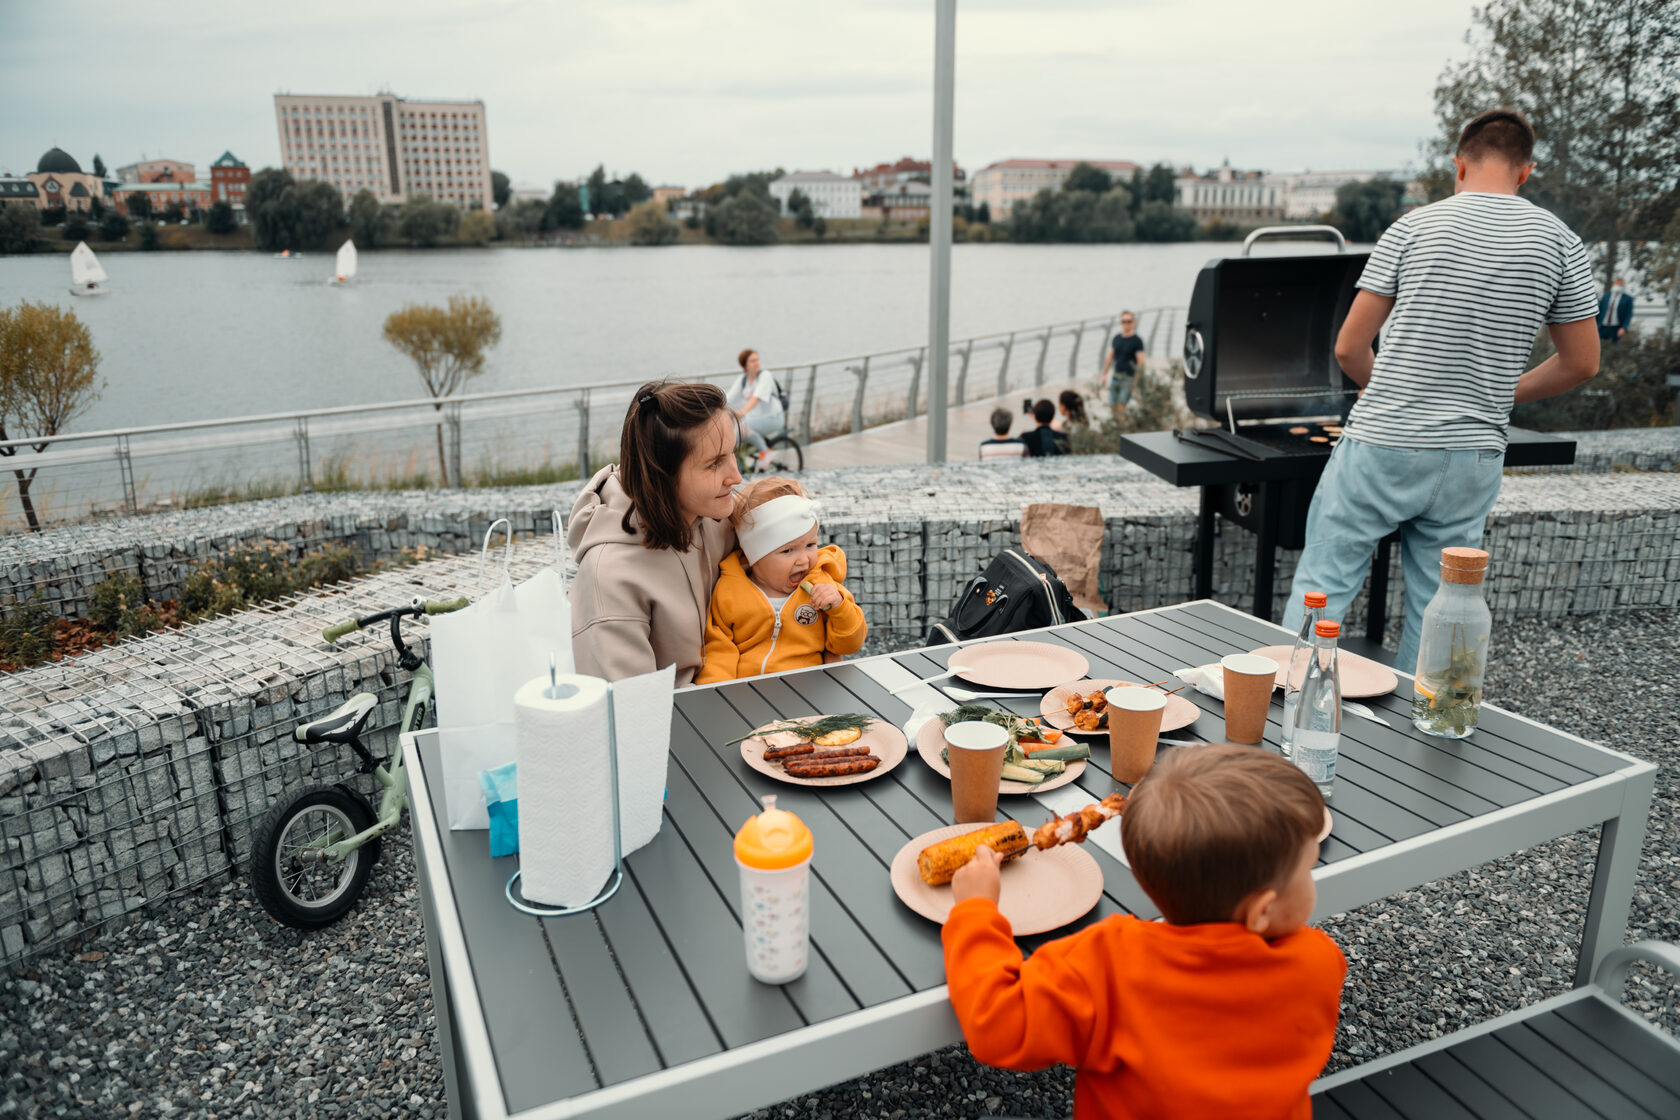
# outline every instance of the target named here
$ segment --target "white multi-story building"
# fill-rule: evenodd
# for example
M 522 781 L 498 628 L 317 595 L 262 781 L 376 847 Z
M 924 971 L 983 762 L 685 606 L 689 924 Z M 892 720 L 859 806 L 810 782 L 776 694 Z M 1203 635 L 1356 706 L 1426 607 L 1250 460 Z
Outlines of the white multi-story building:
M 1391 170 L 1348 171 L 1283 173 L 1265 175 L 1264 182 L 1281 188 L 1283 192 L 1283 218 L 1293 221 L 1311 221 L 1335 210 L 1337 190 L 1346 184 L 1380 178 L 1387 178 L 1404 184 L 1408 203 L 1414 206 L 1422 201 L 1421 185 L 1414 180 L 1408 180 L 1402 172 Z
M 276 94 L 274 99 L 283 165 L 295 178 L 327 181 L 338 188 L 347 203 L 361 189 L 369 190 L 382 202 L 401 202 L 421 193 L 464 209 L 493 206 L 485 108 L 482 101 L 419 101 L 384 93 L 372 97 Z
M 1175 182 L 1174 206 L 1202 222 L 1224 221 L 1236 224 L 1253 224 L 1280 220 L 1284 215 L 1284 187 L 1268 181 L 1259 171 L 1235 171 L 1227 160 L 1216 170 L 1203 175 L 1183 174 Z
M 826 171 L 799 171 L 783 175 L 769 184 L 769 191 L 783 214 L 788 213 L 788 200 L 795 188 L 812 201 L 814 215 L 826 218 L 861 218 L 862 190 L 859 180 Z
M 970 199 L 975 206 L 985 202 L 994 221 L 1008 218 L 1016 202 L 1030 199 L 1044 189 L 1060 190 L 1069 173 L 1080 163 L 1086 163 L 1107 172 L 1123 185 L 1127 184 L 1138 165 L 1132 161 L 1061 159 L 1007 159 L 992 163 L 974 174 L 971 183 Z

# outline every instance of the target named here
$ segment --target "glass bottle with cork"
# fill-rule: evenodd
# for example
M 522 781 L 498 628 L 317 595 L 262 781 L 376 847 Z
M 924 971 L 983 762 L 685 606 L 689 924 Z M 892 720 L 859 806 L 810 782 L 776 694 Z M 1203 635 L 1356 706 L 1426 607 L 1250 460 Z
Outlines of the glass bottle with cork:
M 1304 611 L 1303 622 L 1292 650 L 1285 679 L 1284 709 L 1281 751 L 1284 757 L 1291 757 L 1293 717 L 1314 645 L 1315 624 L 1323 619 L 1327 601 L 1326 592 L 1308 591 L 1303 595 Z
M 1421 731 L 1437 737 L 1463 739 L 1473 732 L 1478 724 L 1491 628 L 1491 613 L 1485 601 L 1482 589 L 1490 554 L 1480 549 L 1459 547 L 1442 549 L 1442 582 L 1424 611 L 1414 688 L 1413 723 Z

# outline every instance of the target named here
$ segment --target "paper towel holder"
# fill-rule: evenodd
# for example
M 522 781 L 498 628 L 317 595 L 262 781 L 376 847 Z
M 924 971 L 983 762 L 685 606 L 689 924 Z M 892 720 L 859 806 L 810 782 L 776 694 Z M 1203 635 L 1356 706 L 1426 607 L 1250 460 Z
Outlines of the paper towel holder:
M 614 871 L 603 891 L 589 902 L 569 908 L 555 908 L 536 906 L 524 900 L 515 887 L 522 872 L 516 870 L 510 878 L 505 889 L 506 900 L 517 910 L 528 915 L 542 918 L 563 917 L 587 912 L 609 900 L 623 883 L 622 833 L 616 728 L 613 700 L 614 686 L 607 682 L 607 706 L 609 770 L 611 782 L 612 827 L 614 858 Z M 542 692 L 547 699 L 564 699 L 576 692 L 576 685 L 557 685 L 557 655 L 550 653 L 550 686 Z

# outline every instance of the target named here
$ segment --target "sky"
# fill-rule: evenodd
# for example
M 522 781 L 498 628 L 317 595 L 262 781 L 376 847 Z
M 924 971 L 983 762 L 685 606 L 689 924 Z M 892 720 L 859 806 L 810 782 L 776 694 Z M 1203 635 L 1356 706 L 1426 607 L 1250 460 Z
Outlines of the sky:
M 841 171 L 931 152 L 934 17 L 932 0 L 844 0 L 816 5 L 786 0 L 400 0 L 298 0 L 262 6 L 181 0 L 162 6 L 111 2 L 0 0 L 0 169 L 25 174 L 48 147 L 61 146 L 87 166 L 97 152 L 111 169 L 143 157 L 187 159 L 202 170 L 227 149 L 255 169 L 279 162 L 273 93 L 371 94 L 384 89 L 418 99 L 481 99 L 486 103 L 491 163 L 517 183 L 585 176 L 596 164 L 658 184 L 704 186 L 733 172 L 777 167 Z M 1469 0 L 1411 0 L 1404 4 L 1315 0 L 958 0 L 954 153 L 968 171 L 1010 157 L 1125 159 L 1280 171 L 1398 169 L 1417 160 L 1419 141 L 1435 133 L 1431 91 L 1446 60 L 1463 56 Z

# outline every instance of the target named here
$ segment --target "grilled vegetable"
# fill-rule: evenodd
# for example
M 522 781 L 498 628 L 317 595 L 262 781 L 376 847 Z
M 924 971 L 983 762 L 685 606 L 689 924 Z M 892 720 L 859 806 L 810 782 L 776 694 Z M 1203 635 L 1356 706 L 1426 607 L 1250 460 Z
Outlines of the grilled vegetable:
M 918 870 L 925 883 L 936 886 L 949 883 L 956 871 L 969 862 L 980 845 L 984 844 L 1003 855 L 1006 860 L 1016 858 L 1028 849 L 1029 843 L 1023 828 L 1016 821 L 987 826 L 937 842 L 924 849 L 918 856 Z
M 1002 768 L 1001 780 L 1018 782 L 1030 785 L 1036 785 L 1045 781 L 1047 777 L 1045 773 L 1014 763 L 1005 763 Z
M 1090 745 L 1083 743 L 1067 743 L 1061 745 L 1036 749 L 1028 748 L 1028 761 L 1049 760 L 1068 762 L 1090 759 Z
M 809 596 L 813 594 L 814 590 L 814 584 L 809 580 L 802 580 L 799 585 L 800 590 L 804 591 Z M 822 608 L 825 610 L 834 610 L 839 604 L 835 605 L 827 608 Z
M 1067 764 L 1059 760 L 1036 758 L 1030 758 L 1025 761 L 1017 764 L 1020 768 L 1032 770 L 1052 776 L 1062 773 Z

